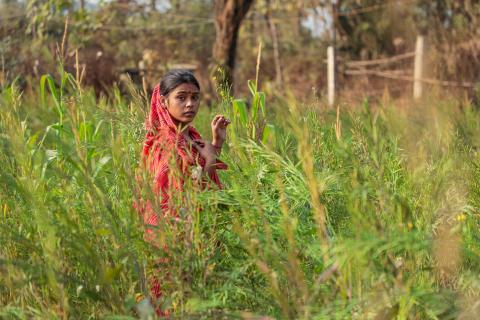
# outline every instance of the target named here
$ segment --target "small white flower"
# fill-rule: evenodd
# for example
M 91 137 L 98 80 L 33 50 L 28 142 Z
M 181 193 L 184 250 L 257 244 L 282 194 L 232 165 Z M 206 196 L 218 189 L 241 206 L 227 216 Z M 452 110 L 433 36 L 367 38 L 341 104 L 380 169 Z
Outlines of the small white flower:
M 96 285 L 95 288 L 98 293 L 100 290 L 100 285 Z
M 198 180 L 200 177 L 202 172 L 202 168 L 199 164 L 198 166 L 192 169 L 192 171 L 191 176 L 193 180 Z

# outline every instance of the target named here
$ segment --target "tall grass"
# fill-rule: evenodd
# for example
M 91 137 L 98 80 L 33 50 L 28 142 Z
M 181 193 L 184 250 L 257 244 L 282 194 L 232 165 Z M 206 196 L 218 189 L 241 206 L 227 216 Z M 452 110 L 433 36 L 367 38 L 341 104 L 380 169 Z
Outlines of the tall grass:
M 339 112 L 324 110 L 320 104 L 303 105 L 291 98 L 278 98 L 273 104 L 251 83 L 252 102 L 249 109 L 245 102 L 227 97 L 213 109 L 203 106 L 195 125 L 208 137 L 210 116 L 223 111 L 233 120 L 223 158 L 230 170 L 220 173 L 225 189 L 200 191 L 189 185 L 182 196 L 180 218 L 172 222 L 165 216 L 157 231 L 157 247 L 144 240 L 143 225 L 133 205 L 136 199 L 153 197 L 145 176 L 138 168 L 143 136 L 143 123 L 148 106 L 148 97 L 132 89 L 127 100 L 114 88 L 110 99 L 96 98 L 93 92 L 79 87 L 74 78 L 62 72 L 60 80 L 45 76 L 37 88 L 22 93 L 14 86 L 2 88 L 0 98 L 0 188 L 0 318 L 13 319 L 42 318 L 95 318 L 126 319 L 154 317 L 156 303 L 176 317 L 210 318 L 215 317 L 255 319 L 261 316 L 290 319 L 473 319 L 480 314 L 480 201 L 479 112 L 467 103 L 436 99 L 401 107 L 387 99 L 375 105 L 341 106 Z M 158 276 L 164 293 L 160 302 L 148 300 L 150 275 Z

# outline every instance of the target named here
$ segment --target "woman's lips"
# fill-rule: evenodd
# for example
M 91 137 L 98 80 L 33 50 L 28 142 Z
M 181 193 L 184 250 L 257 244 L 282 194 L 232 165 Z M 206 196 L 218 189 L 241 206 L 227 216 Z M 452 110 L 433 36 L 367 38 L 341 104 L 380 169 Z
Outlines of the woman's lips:
M 195 115 L 195 112 L 191 111 L 187 111 L 189 112 L 184 112 L 185 117 L 186 116 L 190 116 L 188 117 L 193 116 Z

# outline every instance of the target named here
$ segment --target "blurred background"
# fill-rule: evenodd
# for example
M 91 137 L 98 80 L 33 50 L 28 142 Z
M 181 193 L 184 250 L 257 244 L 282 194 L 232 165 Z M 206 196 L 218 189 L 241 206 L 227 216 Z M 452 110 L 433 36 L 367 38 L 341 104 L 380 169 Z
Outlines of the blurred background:
M 475 83 L 480 76 L 480 42 L 479 33 L 480 3 L 469 0 L 256 0 L 155 0 L 139 1 L 53 0 L 47 1 L 1 0 L 0 5 L 0 82 L 4 85 L 16 80 L 23 88 L 43 74 L 57 72 L 56 58 L 61 55 L 66 71 L 79 71 L 83 85 L 94 87 L 97 94 L 108 92 L 110 87 L 130 77 L 137 84 L 150 90 L 167 69 L 181 67 L 194 70 L 203 86 L 207 103 L 215 98 L 214 79 L 228 81 L 238 95 L 247 93 L 246 80 L 255 78 L 258 48 L 262 44 L 260 81 L 267 92 L 289 92 L 298 98 L 322 98 L 327 91 L 327 46 L 335 47 L 335 95 L 350 99 L 383 96 L 386 92 L 393 97 L 411 96 L 414 74 L 414 55 L 418 36 L 424 36 L 422 77 L 424 86 L 438 91 L 459 94 L 475 100 Z M 219 65 L 225 70 L 223 76 L 216 75 Z
M 0 0 L 0 319 L 154 319 L 156 309 L 181 319 L 271 319 L 480 320 L 480 111 L 478 97 L 480 70 L 480 0 L 335 0 L 160 0 L 136 1 Z M 219 173 L 225 189 L 199 191 L 195 184 L 185 183 L 184 190 L 176 195 L 180 217 L 165 215 L 157 229 L 158 247 L 144 240 L 144 226 L 135 205 L 144 200 L 159 205 L 160 199 L 151 188 L 152 177 L 141 166 L 150 91 L 166 71 L 177 67 L 193 70 L 201 82 L 204 104 L 194 123 L 205 139 L 209 139 L 211 117 L 220 112 L 232 120 L 221 158 L 230 168 Z M 151 277 L 157 277 L 163 294 L 158 300 L 150 297 Z

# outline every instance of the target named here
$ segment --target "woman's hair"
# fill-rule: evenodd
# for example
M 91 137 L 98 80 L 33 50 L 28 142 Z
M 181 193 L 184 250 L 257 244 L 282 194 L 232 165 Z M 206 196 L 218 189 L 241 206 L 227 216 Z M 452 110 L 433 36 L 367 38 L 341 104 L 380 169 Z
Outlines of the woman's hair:
M 195 77 L 192 72 L 182 69 L 176 69 L 167 72 L 162 78 L 160 82 L 160 95 L 166 96 L 178 86 L 185 83 L 195 85 L 200 91 L 200 86 L 198 81 Z

